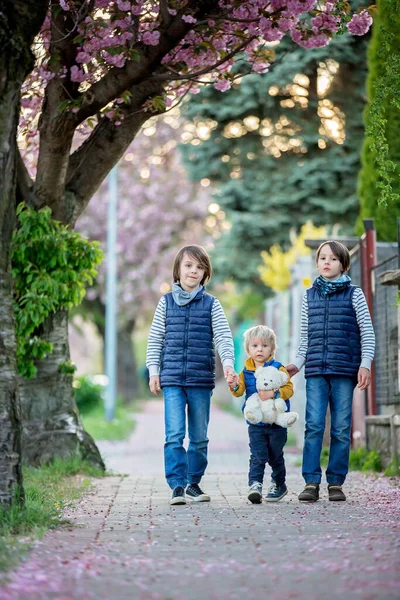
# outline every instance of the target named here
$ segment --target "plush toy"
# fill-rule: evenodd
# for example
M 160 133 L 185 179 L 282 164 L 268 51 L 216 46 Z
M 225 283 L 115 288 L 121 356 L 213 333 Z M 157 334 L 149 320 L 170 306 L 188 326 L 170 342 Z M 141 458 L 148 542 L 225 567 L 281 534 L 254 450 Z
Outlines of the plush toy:
M 252 394 L 247 400 L 244 409 L 244 415 L 247 421 L 253 424 L 262 422 L 271 424 L 275 423 L 283 427 L 290 427 L 300 416 L 295 412 L 285 412 L 287 408 L 285 401 L 279 395 L 279 388 L 288 382 L 288 375 L 284 372 L 272 366 L 265 367 L 258 367 L 255 372 L 257 390 L 274 390 L 276 393 L 273 399 L 262 401 L 257 393 Z

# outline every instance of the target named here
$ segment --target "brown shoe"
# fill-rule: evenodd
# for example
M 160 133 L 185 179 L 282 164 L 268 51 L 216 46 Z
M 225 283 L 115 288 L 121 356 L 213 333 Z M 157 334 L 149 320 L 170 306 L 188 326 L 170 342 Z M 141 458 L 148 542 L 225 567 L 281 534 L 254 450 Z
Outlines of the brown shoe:
M 332 501 L 345 501 L 346 497 L 343 491 L 342 490 L 342 486 L 337 484 L 328 484 L 328 492 L 329 500 Z
M 300 501 L 313 502 L 317 501 L 319 498 L 319 483 L 315 482 L 309 482 L 311 483 L 307 483 L 303 491 L 299 494 L 298 498 Z

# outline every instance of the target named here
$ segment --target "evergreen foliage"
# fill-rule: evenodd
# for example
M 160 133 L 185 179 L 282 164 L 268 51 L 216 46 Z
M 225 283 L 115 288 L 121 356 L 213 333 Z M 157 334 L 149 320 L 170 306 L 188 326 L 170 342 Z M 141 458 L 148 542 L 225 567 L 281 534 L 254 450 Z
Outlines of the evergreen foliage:
M 17 345 L 17 362 L 19 373 L 28 379 L 34 377 L 37 371 L 35 362 L 44 358 L 52 351 L 52 345 L 40 338 L 40 328 L 50 314 L 76 306 L 81 302 L 85 294 L 85 287 L 92 282 L 97 273 L 96 269 L 104 255 L 97 242 L 92 242 L 57 221 L 51 219 L 51 209 L 45 208 L 37 211 L 21 203 L 17 210 L 19 228 L 14 232 L 11 249 L 11 254 Z M 74 372 L 74 365 L 62 364 L 59 369 L 64 372 Z
M 378 239 L 392 241 L 397 239 L 397 227 L 396 218 L 400 213 L 400 102 L 399 98 L 400 88 L 400 0 L 378 0 L 370 45 L 368 51 L 368 66 L 367 91 L 369 103 L 365 112 L 366 137 L 362 149 L 362 167 L 359 179 L 359 194 L 361 206 L 361 216 L 356 230 L 363 232 L 361 218 L 374 218 Z
M 231 229 L 216 244 L 213 259 L 215 271 L 243 283 L 250 278 L 255 286 L 259 285 L 260 253 L 276 243 L 288 250 L 291 227 L 298 231 L 310 218 L 316 226 L 340 224 L 342 234 L 352 232 L 359 208 L 356 192 L 357 174 L 360 167 L 360 150 L 364 131 L 362 120 L 366 71 L 366 37 L 353 37 L 345 34 L 324 48 L 308 50 L 295 47 L 284 38 L 276 49 L 276 59 L 269 73 L 262 75 L 249 75 L 237 81 L 232 90 L 225 93 L 222 99 L 210 86 L 187 102 L 186 114 L 195 126 L 192 140 L 182 146 L 185 162 L 193 180 L 210 179 L 215 189 L 215 200 L 230 219 Z M 324 70 L 331 79 L 329 87 L 324 94 L 317 88 L 318 76 Z M 246 71 L 244 59 L 236 61 L 237 73 Z M 211 130 L 208 139 L 204 139 L 204 126 Z

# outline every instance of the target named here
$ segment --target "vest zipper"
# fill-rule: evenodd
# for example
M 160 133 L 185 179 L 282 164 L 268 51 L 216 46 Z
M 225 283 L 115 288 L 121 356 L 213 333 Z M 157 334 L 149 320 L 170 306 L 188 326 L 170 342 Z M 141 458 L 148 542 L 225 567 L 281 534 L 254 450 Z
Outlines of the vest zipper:
M 322 367 L 322 371 L 325 372 L 326 366 L 327 349 L 328 331 L 328 322 L 327 315 L 329 315 L 329 313 L 328 306 L 330 301 L 329 294 L 326 299 L 324 317 L 324 347 L 323 354 Z
M 187 342 L 188 340 L 188 329 L 189 317 L 190 303 L 186 305 L 185 320 L 185 335 L 184 344 L 185 354 L 183 363 L 182 384 L 186 386 L 186 372 L 187 368 L 188 352 Z

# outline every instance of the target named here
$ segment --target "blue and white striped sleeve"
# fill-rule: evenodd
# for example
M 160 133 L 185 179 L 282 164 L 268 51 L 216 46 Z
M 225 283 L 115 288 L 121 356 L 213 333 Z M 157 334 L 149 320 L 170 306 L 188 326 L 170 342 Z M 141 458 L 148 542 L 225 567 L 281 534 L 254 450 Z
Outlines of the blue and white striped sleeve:
M 157 306 L 153 319 L 148 338 L 148 342 L 146 356 L 146 365 L 149 370 L 149 376 L 159 375 L 160 368 L 161 352 L 163 347 L 166 329 L 166 303 L 164 295 L 160 300 Z
M 307 292 L 304 292 L 302 303 L 301 314 L 300 342 L 296 357 L 293 363 L 300 371 L 305 364 L 307 355 L 308 345 L 308 307 Z
M 352 301 L 353 307 L 355 311 L 357 322 L 360 330 L 361 342 L 361 363 L 360 367 L 371 369 L 371 365 L 375 352 L 375 336 L 371 318 L 366 300 L 363 292 L 361 288 L 356 288 L 353 294 Z
M 234 347 L 232 335 L 229 325 L 222 307 L 219 301 L 215 297 L 213 304 L 211 314 L 212 325 L 214 341 L 223 366 L 224 367 L 234 367 Z

